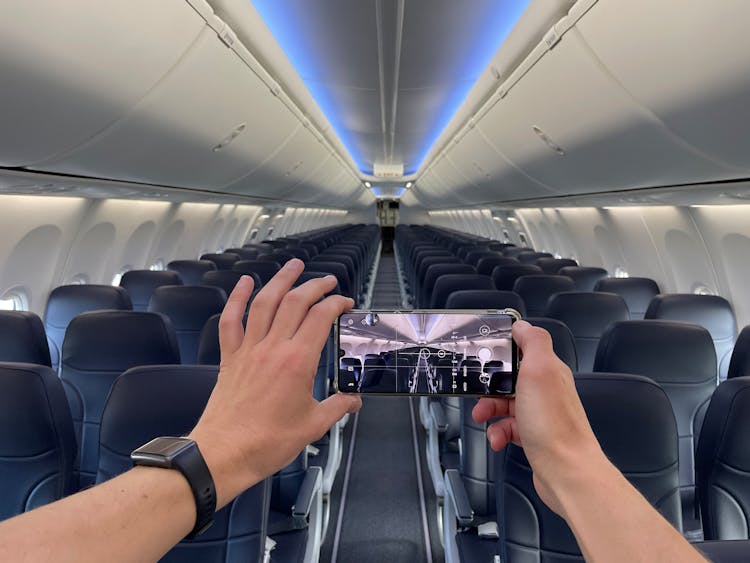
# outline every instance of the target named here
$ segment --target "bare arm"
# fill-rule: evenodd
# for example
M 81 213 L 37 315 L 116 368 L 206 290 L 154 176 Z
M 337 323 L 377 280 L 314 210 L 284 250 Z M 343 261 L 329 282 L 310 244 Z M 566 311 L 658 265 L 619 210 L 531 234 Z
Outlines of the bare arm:
M 573 531 L 584 555 L 588 561 L 705 561 L 703 557 L 668 523 L 607 459 L 594 435 L 576 391 L 571 371 L 554 355 L 550 337 L 545 331 L 521 321 L 514 324 L 513 335 L 523 354 L 515 399 L 481 399 L 472 414 L 477 422 L 484 422 L 494 417 L 506 417 L 487 428 L 488 439 L 493 449 L 500 450 L 511 442 L 522 445 L 533 471 L 535 487 L 541 498 L 551 509 L 564 518 Z
M 289 291 L 304 267 L 300 260 L 291 260 L 259 293 L 252 304 L 246 333 L 242 327 L 242 317 L 253 287 L 250 277 L 243 278 L 231 294 L 220 321 L 221 366 L 218 380 L 203 414 L 190 436 L 197 442 L 215 481 L 218 509 L 257 482 L 291 462 L 307 444 L 319 438 L 346 413 L 356 411 L 361 405 L 359 398 L 337 394 L 319 403 L 311 395 L 318 359 L 335 318 L 353 305 L 350 299 L 335 295 L 317 302 L 337 284 L 335 278 L 320 278 Z M 196 518 L 195 501 L 186 479 L 177 471 L 139 467 L 101 485 L 0 523 L 0 561 L 121 562 L 156 561 L 192 530 Z

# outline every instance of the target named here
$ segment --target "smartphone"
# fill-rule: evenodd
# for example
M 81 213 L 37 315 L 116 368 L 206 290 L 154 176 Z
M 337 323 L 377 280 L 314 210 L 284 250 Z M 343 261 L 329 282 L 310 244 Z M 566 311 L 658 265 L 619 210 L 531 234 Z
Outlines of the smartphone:
M 512 338 L 512 323 L 521 318 L 519 313 L 512 309 L 499 310 L 447 310 L 375 311 L 353 310 L 340 316 L 335 327 L 336 349 L 340 350 L 334 378 L 337 390 L 344 393 L 387 395 L 437 396 L 514 396 L 518 370 L 518 350 Z

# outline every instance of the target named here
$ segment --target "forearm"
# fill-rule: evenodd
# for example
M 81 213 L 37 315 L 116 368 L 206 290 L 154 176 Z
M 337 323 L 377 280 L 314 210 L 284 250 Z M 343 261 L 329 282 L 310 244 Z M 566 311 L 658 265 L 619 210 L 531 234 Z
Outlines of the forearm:
M 185 478 L 177 471 L 154 468 L 138 467 L 103 484 L 55 503 L 21 515 L 0 524 L 0 561 L 37 562 L 133 562 L 156 561 L 193 529 L 196 517 L 194 497 Z
M 566 520 L 573 531 L 587 561 L 620 561 L 624 562 L 657 561 L 701 562 L 705 560 L 648 502 L 603 455 L 596 462 L 584 468 L 579 467 L 575 475 L 571 475 L 567 483 L 557 487 L 556 495 L 563 510 Z

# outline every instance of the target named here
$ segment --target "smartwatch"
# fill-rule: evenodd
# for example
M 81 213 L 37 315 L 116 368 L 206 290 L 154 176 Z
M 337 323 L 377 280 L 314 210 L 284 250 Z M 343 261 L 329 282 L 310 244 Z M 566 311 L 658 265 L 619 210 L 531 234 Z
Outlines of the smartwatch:
M 195 441 L 187 438 L 177 437 L 158 437 L 138 448 L 131 453 L 131 460 L 135 466 L 147 466 L 178 470 L 187 480 L 193 493 L 196 504 L 196 523 L 193 529 L 186 538 L 191 539 L 205 532 L 213 523 L 213 519 L 216 508 L 216 493 L 213 478 Z

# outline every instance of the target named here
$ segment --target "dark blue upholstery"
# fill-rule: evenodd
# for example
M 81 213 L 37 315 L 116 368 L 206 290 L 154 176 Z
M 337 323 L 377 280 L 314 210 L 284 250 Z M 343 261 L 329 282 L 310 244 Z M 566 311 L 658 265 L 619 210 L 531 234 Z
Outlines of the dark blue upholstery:
M 431 295 L 430 308 L 439 309 L 444 308 L 449 297 L 454 292 L 464 290 L 494 290 L 495 287 L 491 277 L 474 274 L 448 274 L 438 277 L 432 289 Z
M 577 353 L 574 336 L 566 324 L 558 320 L 541 317 L 529 317 L 524 319 L 531 324 L 544 329 L 550 334 L 552 340 L 554 353 L 569 367 L 572 372 L 578 371 L 578 364 Z
M 522 253 L 534 252 L 534 249 L 529 247 L 519 247 L 514 246 L 506 248 L 502 251 L 504 256 L 518 259 L 519 255 Z
M 577 291 L 593 291 L 598 281 L 606 278 L 608 275 L 607 269 L 596 267 L 568 266 L 560 269 L 557 273 L 571 278 L 574 282 Z
M 541 268 L 532 264 L 515 264 L 511 265 L 502 265 L 495 267 L 491 274 L 494 284 L 498 290 L 511 291 L 513 290 L 516 280 L 520 277 L 528 275 L 543 274 Z
M 594 287 L 594 291 L 616 293 L 624 298 L 628 307 L 630 314 L 632 320 L 639 320 L 644 318 L 647 309 L 652 298 L 659 294 L 660 290 L 658 284 L 653 280 L 649 278 L 632 277 L 630 278 L 605 278 L 598 281 Z
M 70 412 L 61 383 L 54 371 L 47 366 L 2 362 L 0 366 L 0 469 L 0 521 L 59 499 L 74 491 L 73 472 L 76 449 L 76 444 Z
M 122 277 L 119 285 L 127 291 L 132 303 L 133 310 L 138 311 L 146 311 L 153 292 L 158 287 L 168 285 L 182 285 L 182 280 L 180 276 L 176 271 L 168 270 L 161 271 L 143 270 L 131 270 L 124 273 Z
M 565 276 L 551 275 L 529 275 L 519 277 L 516 281 L 513 287 L 513 291 L 520 295 L 526 306 L 527 314 L 531 316 L 544 316 L 550 297 L 557 293 L 574 291 L 575 287 L 573 281 Z
M 211 253 L 203 254 L 199 259 L 213 262 L 218 270 L 231 270 L 234 263 L 240 260 L 240 256 L 235 254 L 224 252 L 226 253 Z
M 689 533 L 699 528 L 696 509 L 694 479 L 695 472 L 694 461 L 695 442 L 700 432 L 707 406 L 716 385 L 716 356 L 712 340 L 707 330 L 697 325 L 682 322 L 650 320 L 614 322 L 602 336 L 596 356 L 594 370 L 637 374 L 652 378 L 664 388 L 673 406 L 680 440 L 680 484 L 682 489 L 684 527 Z
M 425 270 L 424 279 L 417 295 L 417 307 L 426 308 L 430 305 L 432 293 L 437 280 L 442 276 L 450 274 L 476 274 L 476 269 L 472 266 L 467 264 L 451 263 L 440 263 L 431 265 Z
M 709 541 L 693 543 L 693 546 L 705 555 L 712 563 L 746 563 L 750 557 L 750 540 L 726 540 L 724 541 Z
M 146 366 L 128 370 L 115 381 L 104 408 L 101 429 L 101 445 L 97 478 L 98 484 L 131 468 L 130 452 L 153 438 L 167 435 L 178 436 L 187 434 L 197 422 L 216 382 L 217 368 L 190 366 Z M 214 523 L 204 534 L 193 540 L 182 541 L 166 555 L 162 561 L 177 562 L 214 562 L 218 563 L 260 561 L 264 550 L 270 494 L 269 480 L 264 480 L 241 495 L 231 503 L 216 513 Z
M 477 267 L 480 260 L 487 258 L 498 258 L 502 257 L 501 253 L 491 251 L 484 249 L 479 250 L 474 250 L 467 253 L 464 257 L 464 262 L 473 266 Z
M 216 266 L 214 262 L 207 260 L 177 260 L 167 263 L 167 269 L 178 273 L 184 285 L 191 286 L 200 285 L 202 280 L 203 274 L 208 271 L 217 270 Z
M 201 331 L 209 318 L 214 315 L 221 313 L 226 301 L 226 295 L 223 289 L 212 286 L 165 286 L 156 289 L 149 306 L 149 311 L 163 314 L 170 319 L 175 331 L 183 364 L 196 364 Z
M 515 292 L 495 290 L 462 290 L 451 293 L 445 305 L 445 309 L 502 309 L 511 308 L 516 310 L 523 316 L 525 316 L 525 306 L 523 301 Z
M 256 292 L 262 288 L 262 283 L 259 276 L 256 274 L 241 273 L 237 271 L 229 270 L 218 270 L 206 272 L 203 276 L 201 285 L 217 287 L 222 289 L 228 297 L 244 274 L 252 277 L 254 281 L 253 291 Z
M 743 328 L 738 337 L 734 346 L 728 370 L 727 378 L 742 377 L 750 374 L 750 325 Z
M 35 313 L 24 311 L 0 311 L 0 362 L 19 362 L 51 366 L 50 352 L 42 321 Z
M 243 260 L 236 262 L 233 266 L 233 270 L 240 273 L 253 275 L 253 274 L 257 275 L 264 286 L 280 269 L 280 266 L 275 262 L 259 260 Z
M 287 246 L 284 250 L 285 253 L 293 255 L 295 257 L 305 261 L 309 260 L 311 258 L 310 254 L 308 250 L 298 245 L 294 245 L 290 246 Z
M 629 312 L 623 298 L 616 294 L 592 292 L 567 292 L 554 295 L 548 301 L 545 317 L 558 319 L 567 325 L 575 339 L 578 362 L 578 370 L 583 371 L 592 371 L 599 340 L 606 329 L 612 322 L 629 320 Z
M 578 374 L 575 384 L 593 430 L 605 454 L 624 475 L 671 524 L 680 529 L 680 510 L 677 431 L 669 400 L 663 390 L 648 378 L 629 375 L 607 374 Z M 502 467 L 503 482 L 498 482 L 497 509 L 500 531 L 502 560 L 506 563 L 534 561 L 565 562 L 584 561 L 574 536 L 564 520 L 544 505 L 534 489 L 530 467 L 522 449 L 510 444 Z M 498 458 L 496 463 L 503 463 L 503 458 Z
M 240 260 L 253 260 L 257 258 L 260 253 L 259 249 L 255 248 L 228 248 L 223 252 L 231 254 L 234 254 L 238 256 Z
M 336 276 L 341 293 L 348 297 L 357 298 L 354 284 L 345 264 L 337 261 L 324 261 L 327 255 L 322 254 L 309 262 L 309 267 L 313 270 Z
M 80 448 L 80 485 L 84 487 L 93 483 L 97 465 L 100 420 L 105 401 L 113 382 L 121 373 L 134 366 L 150 364 L 170 364 L 179 363 L 179 355 L 174 331 L 168 321 L 159 314 L 145 312 L 103 311 L 79 315 L 70 323 L 62 349 L 61 378 L 64 384 Z
M 645 319 L 657 319 L 683 321 L 697 324 L 707 329 L 711 335 L 716 349 L 718 374 L 720 381 L 726 379 L 737 329 L 734 313 L 731 305 L 725 298 L 714 295 L 680 294 L 662 294 L 653 298 L 645 314 Z
M 537 259 L 534 263 L 542 269 L 545 274 L 558 274 L 560 269 L 564 267 L 575 267 L 579 265 L 574 259 L 544 257 Z
M 60 352 L 68 325 L 75 316 L 85 312 L 100 310 L 132 310 L 132 303 L 127 293 L 123 288 L 105 285 L 67 285 L 55 288 L 50 294 L 47 302 L 44 319 L 53 369 L 58 369 L 60 361 Z
M 535 264 L 538 259 L 543 258 L 554 258 L 553 254 L 546 252 L 527 251 L 519 253 L 517 257 L 520 263 L 525 264 Z
M 477 273 L 484 275 L 491 275 L 497 266 L 503 266 L 520 264 L 516 259 L 502 256 L 496 255 L 492 257 L 485 257 L 479 260 L 476 266 L 477 270 Z
M 696 482 L 703 523 L 704 537 L 708 540 L 723 540 L 750 539 L 750 449 L 747 444 L 750 433 L 750 377 L 744 376 L 725 381 L 715 391 L 705 416 L 696 454 Z
M 342 357 L 339 361 L 339 377 L 337 385 L 343 391 L 357 391 L 359 382 L 362 374 L 362 366 L 360 358 L 346 357 Z

